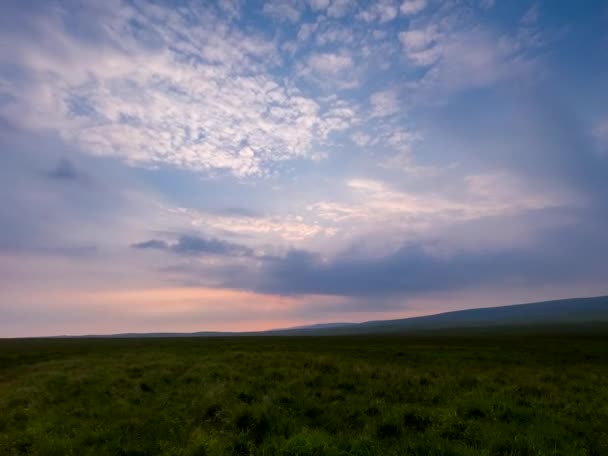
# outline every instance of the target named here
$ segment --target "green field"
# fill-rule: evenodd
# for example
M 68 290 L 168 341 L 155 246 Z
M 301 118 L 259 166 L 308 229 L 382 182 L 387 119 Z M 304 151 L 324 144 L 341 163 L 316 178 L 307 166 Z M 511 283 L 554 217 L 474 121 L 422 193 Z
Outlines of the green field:
M 56 339 L 0 340 L 0 455 L 10 455 L 408 455 L 608 455 L 608 336 L 603 333 L 547 333 L 540 335 L 516 332 L 507 334 L 329 337 L 255 337 L 159 339 Z

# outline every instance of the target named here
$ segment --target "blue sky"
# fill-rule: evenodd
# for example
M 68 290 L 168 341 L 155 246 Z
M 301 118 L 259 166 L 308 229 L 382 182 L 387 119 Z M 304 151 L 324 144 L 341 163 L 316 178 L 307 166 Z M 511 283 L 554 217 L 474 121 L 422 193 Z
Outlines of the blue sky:
M 115 1 L 1 2 L 0 22 L 0 336 L 124 332 L 262 329 L 329 321 L 357 321 L 425 314 L 461 308 L 608 293 L 608 202 L 608 4 L 602 1 L 392 0 L 365 3 L 344 0 L 177 2 Z

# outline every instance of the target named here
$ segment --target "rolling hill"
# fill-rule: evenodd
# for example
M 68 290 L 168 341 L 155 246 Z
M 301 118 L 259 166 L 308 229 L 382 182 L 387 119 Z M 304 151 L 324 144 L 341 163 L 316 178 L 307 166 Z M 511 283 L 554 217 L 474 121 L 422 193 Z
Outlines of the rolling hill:
M 292 335 L 298 335 L 389 333 L 412 332 L 459 329 L 543 327 L 588 324 L 601 324 L 608 323 L 608 295 L 599 297 L 567 299 L 494 307 L 480 308 L 454 311 L 426 316 L 400 319 L 371 321 L 325 328 L 313 327 L 274 331 L 268 331 L 273 334 Z

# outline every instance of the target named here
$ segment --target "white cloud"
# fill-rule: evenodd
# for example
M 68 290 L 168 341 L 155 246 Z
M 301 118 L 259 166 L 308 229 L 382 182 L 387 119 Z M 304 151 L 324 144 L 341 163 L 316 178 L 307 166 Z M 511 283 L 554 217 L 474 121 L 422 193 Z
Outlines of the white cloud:
M 459 31 L 444 34 L 437 38 L 441 41 L 429 50 L 439 55 L 433 57 L 438 64 L 428 76 L 427 83 L 433 79 L 451 90 L 463 88 L 489 86 L 503 80 L 509 79 L 528 70 L 528 61 L 513 54 L 509 49 L 502 46 L 503 41 L 489 31 L 479 28 L 475 28 L 465 31 Z
M 263 245 L 268 242 L 277 245 L 277 238 L 289 243 L 306 241 L 318 236 L 332 237 L 336 232 L 335 228 L 322 226 L 317 222 L 307 222 L 299 215 L 291 215 L 250 217 L 233 215 L 227 216 L 185 208 L 176 208 L 171 210 L 175 215 L 186 218 L 194 229 L 223 236 L 229 235 L 236 235 L 242 241 L 244 236 L 257 245 Z
M 100 25 L 107 33 L 105 40 L 96 44 L 83 42 L 70 34 L 59 18 L 53 17 L 38 21 L 40 41 L 14 40 L 11 52 L 1 54 L 1 61 L 18 67 L 29 76 L 21 80 L 11 80 L 3 90 L 14 95 L 0 107 L 0 114 L 25 128 L 56 131 L 67 141 L 92 154 L 119 157 L 134 165 L 152 166 L 163 164 L 194 170 L 226 170 L 238 176 L 266 174 L 269 163 L 297 157 L 314 158 L 314 141 L 325 139 L 333 130 L 334 118 L 324 119 L 318 103 L 276 80 L 269 71 L 279 57 L 274 43 L 250 33 L 246 35 L 229 27 L 207 11 L 200 12 L 206 26 L 192 26 L 179 12 L 160 8 L 139 11 L 115 5 L 99 18 Z M 350 56 L 326 54 L 311 59 L 314 70 L 325 74 L 334 74 L 352 67 Z M 152 48 L 142 39 L 140 28 L 155 36 L 156 45 Z M 136 19 L 139 25 L 135 30 L 130 24 Z
M 421 79 L 415 81 L 410 85 L 423 97 L 432 98 L 436 101 L 452 92 L 468 88 L 485 87 L 504 81 L 533 73 L 537 65 L 534 57 L 528 57 L 527 51 L 532 48 L 541 46 L 545 41 L 533 30 L 519 28 L 512 34 L 499 34 L 490 28 L 476 24 L 456 12 L 448 10 L 419 23 L 413 28 L 399 33 L 399 38 L 409 62 L 414 65 L 429 68 Z
M 392 151 L 410 153 L 413 145 L 422 139 L 422 135 L 418 132 L 410 129 L 403 125 L 399 118 L 384 118 L 378 122 L 368 131 L 371 136 L 370 145 L 377 146 L 381 149 L 387 151 Z
M 339 228 L 343 242 L 359 237 L 366 238 L 371 233 L 382 235 L 378 242 L 382 243 L 386 240 L 401 242 L 421 235 L 440 221 L 452 223 L 463 216 L 460 212 L 469 210 L 468 206 L 433 195 L 417 194 L 398 191 L 391 188 L 382 182 L 368 179 L 351 179 L 345 183 L 351 196 L 348 200 L 340 201 L 325 200 L 309 205 L 309 211 L 325 223 Z
M 351 137 L 351 138 L 358 146 L 363 147 L 369 144 L 370 144 L 372 137 L 364 133 L 360 132 L 355 132 Z
M 308 60 L 308 65 L 317 72 L 329 75 L 335 75 L 345 70 L 351 69 L 353 66 L 353 61 L 351 56 L 347 54 L 325 53 L 320 53 L 316 54 L 312 54 Z
M 427 5 L 427 0 L 405 0 L 401 5 L 400 10 L 402 14 L 407 15 L 413 15 L 418 13 L 425 9 Z
M 492 217 L 516 215 L 526 211 L 558 206 L 564 203 L 563 196 L 532 189 L 515 176 L 505 172 L 496 172 L 467 176 L 461 183 L 460 188 L 450 193 L 430 192 L 410 192 L 397 189 L 380 181 L 368 179 L 350 179 L 345 184 L 350 193 L 350 198 L 339 201 L 325 200 L 310 204 L 307 208 L 314 216 L 339 230 L 341 240 L 345 242 L 360 237 L 367 240 L 366 244 L 374 244 L 373 238 L 380 244 L 427 238 L 456 224 Z M 436 178 L 438 174 L 430 173 L 421 177 Z M 368 237 L 374 232 L 374 238 Z
M 429 66 L 435 63 L 442 55 L 442 46 L 436 42 L 442 38 L 442 36 L 435 25 L 432 24 L 425 27 L 409 30 L 399 33 L 399 39 L 403 46 L 409 60 L 417 66 Z
M 499 171 L 465 176 L 464 180 L 468 194 L 477 199 L 481 205 L 496 213 L 506 213 L 527 210 L 554 207 L 564 203 L 567 197 L 563 195 L 548 194 L 536 192 L 518 176 L 505 171 Z
M 307 41 L 310 37 L 316 30 L 319 24 L 315 23 L 306 23 L 301 25 L 297 35 L 297 37 L 299 41 Z
M 360 119 L 357 113 L 357 108 L 353 105 L 343 102 L 338 101 L 332 103 L 328 108 L 323 111 L 323 115 L 328 131 L 323 135 L 326 137 L 330 131 L 338 131 L 347 129 L 353 124 L 358 123 Z
M 330 0 L 310 0 L 310 4 L 311 8 L 315 11 L 319 10 L 323 10 L 327 8 L 330 4 Z
M 390 0 L 385 0 L 374 3 L 369 7 L 358 14 L 357 18 L 367 22 L 377 21 L 381 23 L 385 23 L 391 21 L 397 17 L 398 9 L 394 1 Z
M 424 165 L 417 164 L 413 157 L 409 145 L 397 153 L 389 157 L 385 160 L 379 163 L 379 165 L 391 170 L 398 170 L 404 173 L 410 177 L 425 179 L 431 178 L 435 178 L 443 174 L 449 166 L 445 168 L 436 166 Z
M 239 0 L 220 0 L 218 3 L 219 8 L 230 17 L 238 17 L 240 14 L 240 9 L 241 5 Z
M 317 45 L 322 46 L 333 44 L 352 44 L 355 40 L 354 34 L 351 28 L 341 26 L 333 22 L 320 28 L 316 35 L 315 41 Z
M 372 109 L 371 115 L 374 117 L 383 117 L 398 113 L 401 109 L 401 104 L 398 91 L 394 89 L 390 89 L 373 93 L 370 97 L 370 102 Z
M 298 1 L 280 0 L 267 0 L 264 5 L 263 12 L 268 15 L 283 20 L 295 23 L 299 20 L 302 13 L 299 2 Z
M 353 0 L 309 0 L 310 7 L 314 11 L 325 11 L 328 17 L 333 18 L 340 18 L 344 16 L 352 10 L 356 6 L 356 2 Z
M 313 81 L 322 87 L 336 89 L 345 89 L 359 86 L 358 75 L 359 75 L 355 67 L 352 55 L 347 51 L 343 50 L 339 52 L 318 52 L 310 54 L 304 63 L 300 63 L 297 67 L 297 71 L 299 76 Z
M 339 18 L 344 16 L 354 8 L 355 4 L 354 0 L 332 0 L 331 5 L 327 8 L 326 12 L 329 17 Z
M 418 29 L 413 29 L 399 33 L 399 39 L 405 48 L 409 53 L 414 53 L 428 48 L 433 43 L 435 39 L 439 37 L 435 26 L 429 26 L 429 27 Z

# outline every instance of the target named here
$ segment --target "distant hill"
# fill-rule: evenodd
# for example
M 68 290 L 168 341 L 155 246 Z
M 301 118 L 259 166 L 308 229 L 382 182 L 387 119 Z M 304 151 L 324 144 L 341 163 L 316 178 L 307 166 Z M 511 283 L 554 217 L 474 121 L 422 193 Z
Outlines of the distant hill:
M 583 323 L 608 323 L 608 295 L 599 297 L 566 299 L 514 305 L 471 309 L 447 312 L 433 315 L 400 319 L 371 321 L 357 324 L 343 325 L 327 329 L 319 328 L 306 328 L 270 332 L 288 335 L 293 334 L 352 334 L 375 333 L 396 333 L 416 331 L 427 331 L 453 329 L 467 329 L 491 327 L 505 327 L 575 325 Z
M 307 325 L 297 326 L 286 328 L 282 330 L 286 331 L 299 330 L 305 329 L 303 330 L 314 329 L 331 329 L 349 326 L 352 326 L 356 323 L 338 322 L 336 323 L 323 323 Z M 276 330 L 270 330 L 273 331 L 282 331 L 278 329 Z
M 322 335 L 390 334 L 447 330 L 468 330 L 488 328 L 538 328 L 555 326 L 600 325 L 608 325 L 608 296 L 568 299 L 495 307 L 479 308 L 448 312 L 426 316 L 401 319 L 370 321 L 362 323 L 326 323 L 283 329 L 255 332 L 212 332 L 206 331 L 191 333 L 129 333 L 109 335 L 65 336 L 60 337 L 140 338 L 195 337 L 220 337 L 255 335 L 261 336 L 283 335 L 287 336 Z

